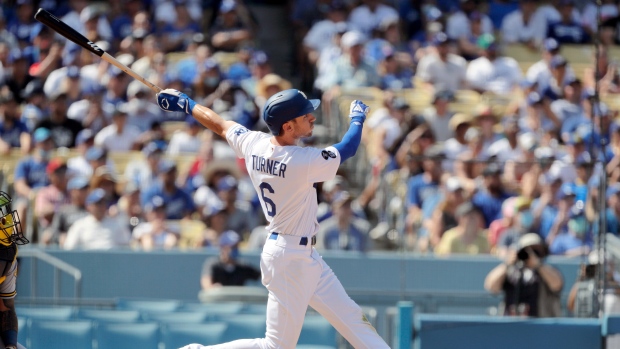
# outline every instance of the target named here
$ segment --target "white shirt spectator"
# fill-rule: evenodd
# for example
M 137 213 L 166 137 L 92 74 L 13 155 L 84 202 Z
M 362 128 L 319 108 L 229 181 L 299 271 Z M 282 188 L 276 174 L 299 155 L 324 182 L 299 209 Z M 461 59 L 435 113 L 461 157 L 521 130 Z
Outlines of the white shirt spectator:
M 194 195 L 193 199 L 196 206 L 210 209 L 214 207 L 220 207 L 224 205 L 221 200 L 217 195 L 211 188 L 206 185 L 203 185 L 197 189 Z
M 453 137 L 454 137 L 454 132 L 449 124 L 453 113 L 448 111 L 448 115 L 438 116 L 435 107 L 432 106 L 425 109 L 422 113 L 422 115 L 426 121 L 432 131 L 436 141 L 439 142 L 444 142 Z
M 521 158 L 525 155 L 522 149 L 517 143 L 514 149 L 510 146 L 508 139 L 503 138 L 492 143 L 487 152 L 489 156 L 496 156 L 498 162 L 504 162 Z
M 514 87 L 520 84 L 522 77 L 521 71 L 517 61 L 509 57 L 499 57 L 492 61 L 485 57 L 480 57 L 469 63 L 466 74 L 466 80 L 472 88 L 484 91 L 489 91 L 498 94 L 505 95 L 511 93 Z
M 89 178 L 93 175 L 93 171 L 92 167 L 85 158 L 84 156 L 77 156 L 67 160 L 67 165 L 68 171 L 71 177 L 76 176 L 81 176 Z M 112 160 L 108 158 L 106 163 L 106 167 L 110 170 L 111 173 L 116 173 L 116 169 Z
M 332 70 L 333 65 L 335 65 L 338 60 L 342 55 L 342 49 L 338 46 L 331 44 L 320 52 L 319 57 L 317 61 L 317 76 L 315 80 L 314 86 L 318 89 L 323 91 L 329 88 L 330 77 L 329 74 Z
M 176 155 L 184 153 L 196 153 L 200 149 L 201 143 L 201 135 L 192 136 L 186 132 L 180 131 L 173 134 L 170 140 L 169 145 L 167 149 L 167 153 L 171 155 Z
M 140 131 L 132 125 L 125 125 L 123 132 L 119 134 L 116 125 L 112 124 L 102 129 L 95 137 L 95 145 L 103 148 L 108 151 L 127 151 L 131 150 L 134 143 L 140 135 Z
M 448 18 L 446 26 L 446 33 L 450 39 L 458 39 L 462 37 L 468 37 L 471 35 L 471 31 L 470 22 L 468 16 L 464 12 L 460 11 L 453 14 Z M 492 34 L 493 30 L 493 26 L 491 21 L 487 15 L 483 14 L 482 17 L 482 32 Z
M 544 40 L 546 31 L 546 20 L 542 17 L 533 15 L 528 23 L 524 23 L 522 10 L 517 10 L 512 12 L 504 17 L 501 30 L 502 36 L 501 35 L 502 42 L 506 44 L 533 41 L 538 44 Z
M 43 87 L 44 93 L 48 96 L 55 94 L 61 88 L 61 84 L 63 80 L 67 77 L 68 67 L 62 67 L 55 70 L 50 73 L 45 82 Z M 80 89 L 83 91 L 94 90 L 99 83 L 91 78 L 86 76 L 82 76 L 80 71 Z
M 130 241 L 130 233 L 126 227 L 118 219 L 110 217 L 105 217 L 102 221 L 98 221 L 91 214 L 74 223 L 69 230 L 65 241 L 63 247 L 66 250 L 80 249 L 87 250 L 107 250 L 128 245 Z
M 546 31 L 548 23 L 556 22 L 561 20 L 561 16 L 558 10 L 552 5 L 547 4 L 545 5 L 541 5 L 536 11 L 533 17 L 537 20 L 544 21 L 545 25 L 544 26 L 544 34 L 546 38 Z M 572 19 L 577 23 L 581 23 L 581 15 L 576 7 L 574 7 L 572 13 Z
M 544 60 L 540 60 L 534 64 L 528 69 L 526 73 L 526 77 L 527 81 L 533 82 L 537 82 L 537 88 L 536 92 L 543 94 L 545 90 L 549 87 L 552 76 L 549 66 Z M 564 77 L 565 82 L 572 80 L 575 75 L 573 70 L 570 65 L 567 65 L 566 70 L 565 79 Z
M 125 169 L 124 178 L 126 181 L 130 181 L 140 188 L 142 192 L 146 191 L 150 187 L 157 181 L 157 175 L 153 173 L 146 161 L 142 160 L 143 161 L 132 161 L 128 163 Z
M 461 155 L 469 150 L 468 145 L 466 144 L 462 144 L 454 138 L 449 138 L 444 144 L 444 152 L 446 156 L 447 161 L 444 161 L 442 166 L 446 172 L 452 172 L 454 167 L 454 161 L 458 159 Z
M 592 3 L 588 3 L 585 7 L 582 12 L 581 21 L 582 26 L 588 27 L 594 32 L 596 31 L 598 20 L 598 6 Z M 600 7 L 601 20 L 604 21 L 607 19 L 615 17 L 619 14 L 617 4 L 605 4 Z
M 62 21 L 66 23 L 70 27 L 74 29 L 79 33 L 83 33 L 85 31 L 83 22 L 80 19 L 80 15 L 76 11 L 72 11 L 62 17 Z M 112 37 L 112 31 L 109 23 L 105 16 L 101 15 L 99 18 L 97 26 L 97 33 L 104 39 L 109 41 Z M 69 41 L 68 44 L 75 45 Z
M 418 64 L 417 72 L 417 76 L 424 81 L 433 85 L 436 91 L 455 91 L 463 87 L 466 75 L 467 63 L 463 57 L 453 54 L 448 54 L 446 62 L 442 61 L 437 54 L 431 54 L 423 57 Z
M 399 18 L 398 12 L 393 8 L 383 4 L 379 4 L 373 13 L 367 5 L 362 5 L 357 7 L 350 13 L 348 21 L 354 27 L 358 29 L 367 35 L 382 22 L 387 20 Z
M 152 9 L 155 9 L 155 18 L 157 22 L 172 23 L 176 22 L 176 17 L 177 13 L 174 7 L 174 1 L 168 0 L 156 0 L 152 1 L 153 5 Z M 202 13 L 201 0 L 188 0 L 183 6 L 187 7 L 188 11 L 193 21 L 198 22 L 201 20 Z
M 88 113 L 90 106 L 90 101 L 87 99 L 83 99 L 72 103 L 67 110 L 67 117 L 83 123 Z M 105 126 L 106 120 L 103 116 L 94 120 L 89 127 L 93 132 L 97 132 L 101 130 Z
M 338 24 L 330 20 L 325 19 L 314 24 L 310 29 L 304 38 L 303 44 L 308 47 L 319 52 L 328 47 L 332 45 L 332 41 L 333 35 L 337 32 Z

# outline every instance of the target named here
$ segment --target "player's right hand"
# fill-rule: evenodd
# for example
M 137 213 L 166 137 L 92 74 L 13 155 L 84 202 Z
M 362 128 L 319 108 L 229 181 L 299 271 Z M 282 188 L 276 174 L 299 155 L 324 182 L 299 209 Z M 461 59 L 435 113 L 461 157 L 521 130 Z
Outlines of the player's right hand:
M 188 96 L 186 94 L 174 89 L 166 89 L 157 94 L 157 103 L 160 108 L 165 111 L 184 112 L 191 115 L 196 102 L 194 101 Z
M 366 118 L 370 109 L 370 108 L 361 101 L 359 100 L 354 100 L 351 104 L 349 118 L 353 119 L 354 118 L 361 118 L 362 123 Z

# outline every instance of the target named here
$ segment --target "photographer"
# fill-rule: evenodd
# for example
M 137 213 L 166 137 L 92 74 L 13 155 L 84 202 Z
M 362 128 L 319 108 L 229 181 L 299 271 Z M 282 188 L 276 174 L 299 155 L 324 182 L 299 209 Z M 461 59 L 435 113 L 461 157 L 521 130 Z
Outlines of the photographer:
M 484 285 L 485 289 L 495 294 L 503 291 L 504 295 L 502 314 L 506 316 L 549 317 L 557 317 L 561 315 L 560 300 L 560 292 L 563 286 L 563 278 L 557 269 L 544 263 L 544 259 L 547 255 L 547 249 L 542 239 L 537 234 L 529 233 L 522 236 L 518 241 L 517 248 L 509 252 L 505 262 L 497 266 L 487 275 Z
M 588 264 L 581 264 L 579 277 L 571 289 L 567 302 L 567 308 L 572 312 L 575 317 L 591 317 L 595 318 L 599 317 L 598 288 L 597 282 L 599 263 L 599 251 L 594 250 L 588 255 Z M 608 314 L 612 313 L 616 314 L 620 313 L 620 286 L 614 276 L 614 264 L 611 256 L 606 255 L 605 268 L 605 284 L 606 288 L 604 292 L 604 305 L 603 309 L 604 313 Z

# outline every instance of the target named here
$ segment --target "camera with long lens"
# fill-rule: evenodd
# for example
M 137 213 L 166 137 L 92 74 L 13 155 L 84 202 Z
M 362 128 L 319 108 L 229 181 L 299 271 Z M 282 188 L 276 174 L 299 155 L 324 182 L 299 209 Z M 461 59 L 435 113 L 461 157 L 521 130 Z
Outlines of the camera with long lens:
M 526 249 L 522 249 L 517 252 L 517 259 L 521 261 L 525 261 L 529 259 L 529 253 Z

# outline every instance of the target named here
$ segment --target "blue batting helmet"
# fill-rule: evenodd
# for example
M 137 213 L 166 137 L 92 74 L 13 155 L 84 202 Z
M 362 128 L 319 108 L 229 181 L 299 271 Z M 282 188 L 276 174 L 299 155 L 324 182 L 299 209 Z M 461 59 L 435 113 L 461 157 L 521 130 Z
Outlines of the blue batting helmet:
M 316 99 L 309 100 L 304 93 L 296 89 L 289 89 L 277 93 L 268 99 L 263 108 L 262 113 L 263 119 L 273 135 L 279 135 L 282 125 L 286 122 L 309 113 L 316 109 L 320 104 L 320 100 Z

